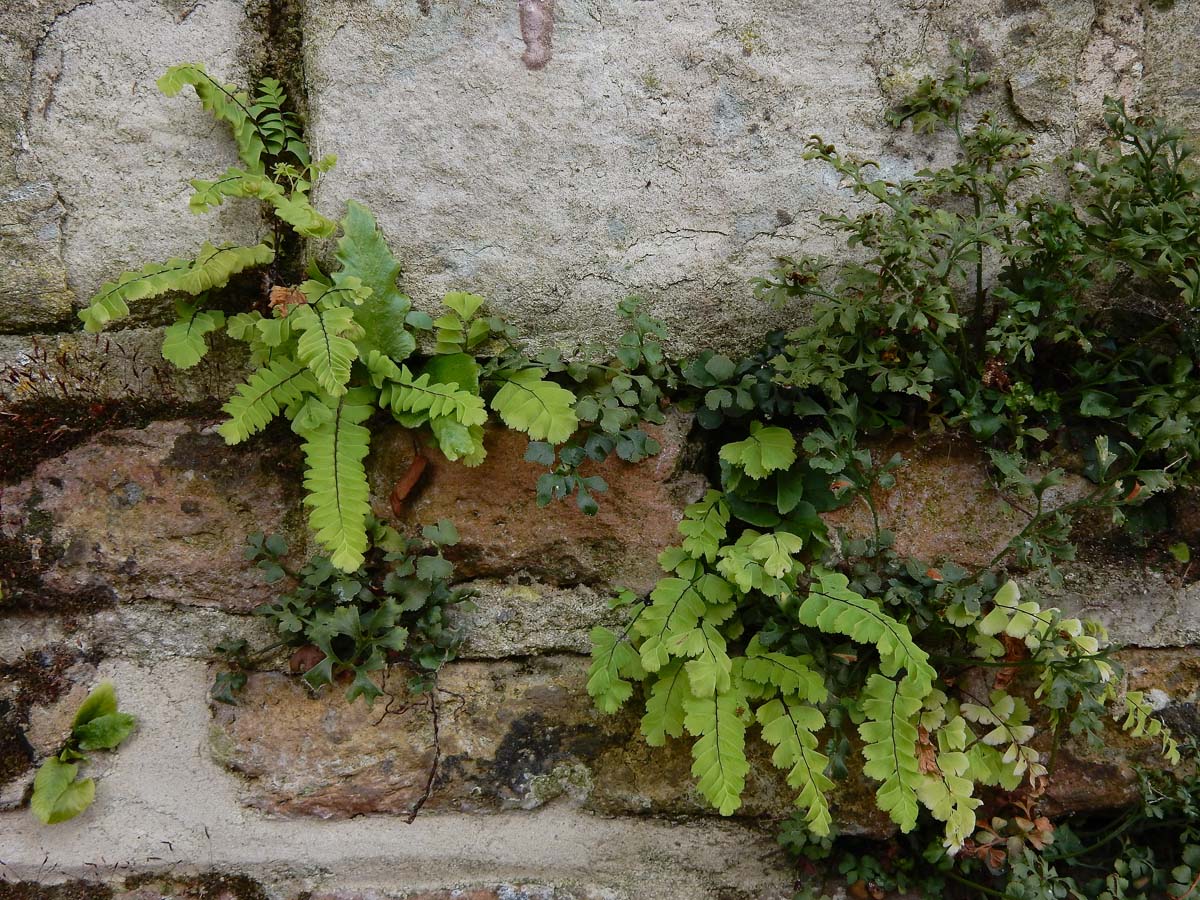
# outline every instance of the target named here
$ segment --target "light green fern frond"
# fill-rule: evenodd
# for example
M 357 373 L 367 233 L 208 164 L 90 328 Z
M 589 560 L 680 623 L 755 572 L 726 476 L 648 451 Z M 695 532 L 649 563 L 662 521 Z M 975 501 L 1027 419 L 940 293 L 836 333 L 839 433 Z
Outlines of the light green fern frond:
M 264 169 L 262 157 L 266 151 L 267 138 L 255 120 L 254 103 L 247 93 L 231 84 L 223 84 L 207 74 L 202 64 L 182 64 L 170 67 L 157 82 L 159 90 L 169 97 L 177 96 L 185 85 L 193 86 L 203 107 L 217 118 L 229 124 L 237 146 L 240 159 L 253 172 L 262 173 Z
M 487 414 L 481 398 L 476 394 L 460 389 L 457 384 L 433 382 L 428 372 L 415 378 L 406 366 L 389 367 L 377 357 L 371 357 L 368 366 L 372 367 L 373 377 L 386 378 L 384 399 L 397 417 L 419 414 L 422 419 L 450 418 L 464 426 L 481 426 L 487 421 Z M 409 427 L 416 427 L 410 420 Z
M 732 589 L 728 582 L 716 575 L 707 572 L 702 564 L 695 560 L 685 560 L 680 565 L 676 577 L 662 578 L 650 595 L 650 603 L 637 621 L 637 631 L 643 638 L 640 649 L 642 664 L 649 673 L 657 671 L 668 663 L 672 655 L 670 648 L 671 642 L 695 628 L 709 606 L 726 603 L 732 595 Z
M 100 332 L 106 325 L 129 315 L 129 304 L 174 291 L 193 295 L 224 286 L 234 274 L 270 263 L 274 258 L 274 251 L 268 243 L 250 247 L 230 246 L 216 247 L 205 241 L 195 260 L 173 258 L 164 263 L 149 263 L 140 270 L 122 273 L 115 281 L 103 284 L 79 315 L 88 332 Z
M 228 444 L 235 444 L 262 430 L 284 407 L 297 401 L 306 393 L 315 393 L 320 389 L 311 372 L 290 358 L 280 357 L 256 370 L 245 383 L 239 386 L 232 398 L 221 408 L 230 418 L 216 429 Z
M 297 358 L 311 370 L 321 387 L 329 394 L 336 397 L 346 393 L 352 365 L 358 354 L 354 339 L 360 332 L 354 321 L 352 308 L 344 307 L 329 307 L 324 309 L 308 304 L 296 306 L 288 316 L 292 328 L 300 332 L 297 347 Z
M 336 223 L 320 214 L 312 205 L 306 192 L 299 188 L 288 191 L 261 172 L 250 172 L 232 166 L 216 180 L 192 179 L 193 194 L 189 200 L 189 209 L 195 213 L 203 213 L 220 205 L 228 198 L 250 198 L 269 203 L 279 219 L 291 225 L 301 235 L 314 238 L 329 238 L 336 232 Z
M 688 506 L 684 511 L 684 517 L 678 526 L 678 530 L 684 537 L 682 544 L 684 550 L 694 557 L 706 559 L 710 563 L 714 561 L 722 542 L 726 537 L 730 511 L 722 493 L 715 490 L 709 490 L 703 500 Z
M 375 393 L 371 388 L 358 387 L 350 390 L 343 397 L 326 402 L 332 413 L 330 420 L 307 434 L 303 448 L 306 460 L 304 483 L 307 493 L 304 502 L 310 509 L 309 522 L 322 546 L 329 552 L 331 561 L 339 569 L 352 573 L 362 564 L 368 544 L 366 521 L 369 511 L 369 488 L 364 463 L 369 450 L 370 430 L 362 425 L 374 413 Z
M 825 792 L 833 788 L 833 782 L 824 774 L 830 759 L 818 751 L 819 744 L 816 734 L 825 724 L 824 718 L 817 708 L 774 698 L 757 709 L 757 718 L 762 727 L 762 738 L 775 748 L 772 759 L 775 766 L 788 772 L 787 779 L 789 786 L 799 791 L 795 804 L 805 809 L 805 823 L 814 834 L 824 836 L 829 834 L 832 820 Z
M 491 405 L 508 427 L 528 434 L 531 439 L 557 444 L 567 441 L 578 427 L 578 420 L 573 410 L 575 396 L 569 391 L 544 379 L 544 370 L 537 368 L 526 368 L 510 374 L 492 399 Z
M 931 689 L 937 673 L 929 663 L 927 653 L 915 644 L 907 627 L 884 612 L 877 601 L 863 597 L 849 588 L 847 579 L 842 574 L 818 570 L 818 582 L 810 587 L 810 594 L 799 608 L 800 623 L 829 633 L 846 635 L 856 642 L 875 645 L 880 655 L 881 669 L 886 676 L 894 676 L 902 669 L 907 671 L 912 688 L 924 697 Z
M 416 349 L 416 340 L 406 326 L 406 317 L 411 308 L 411 300 L 396 287 L 402 267 L 392 254 L 374 218 L 367 208 L 350 200 L 341 225 L 343 234 L 339 240 L 336 256 L 346 274 L 358 278 L 371 292 L 355 309 L 355 319 L 364 328 L 364 335 L 360 342 L 365 351 L 377 350 L 397 362 L 404 360 Z
M 747 647 L 745 659 L 742 668 L 742 676 L 749 681 L 776 688 L 786 697 L 795 697 L 810 703 L 822 703 L 827 699 L 828 693 L 822 674 L 809 667 L 810 657 L 803 658 L 765 650 L 756 634 Z
M 692 747 L 693 764 L 692 772 L 700 792 L 722 815 L 730 815 L 739 808 L 749 766 L 745 753 L 745 725 L 742 718 L 747 714 L 747 701 L 741 693 L 733 688 L 709 695 L 688 697 L 684 702 L 685 715 L 684 726 L 689 733 L 697 738 Z
M 1161 751 L 1164 758 L 1173 765 L 1178 765 L 1181 759 L 1178 745 L 1168 728 L 1153 715 L 1154 711 L 1141 691 L 1127 691 L 1124 697 L 1125 718 L 1121 728 L 1134 737 L 1158 738 L 1161 743 Z
M 651 685 L 646 697 L 646 711 L 641 720 L 641 730 L 649 746 L 663 746 L 668 736 L 677 738 L 683 736 L 685 715 L 684 702 L 691 695 L 686 674 L 681 661 L 675 661 L 660 670 L 658 676 Z
M 631 680 L 644 678 L 644 673 L 638 653 L 627 639 L 628 629 L 620 635 L 601 625 L 592 629 L 589 635 L 592 646 L 592 662 L 587 683 L 587 691 L 602 711 L 609 714 L 614 713 L 632 696 L 633 687 Z
M 786 429 L 775 426 L 764 426 L 759 422 L 751 422 L 749 436 L 744 440 L 724 445 L 719 452 L 721 459 L 742 469 L 752 479 L 761 480 L 772 472 L 789 468 L 796 461 L 795 440 Z
M 888 813 L 904 832 L 911 831 L 916 825 L 918 810 L 917 788 L 920 780 L 919 764 L 916 746 L 918 737 L 917 718 L 921 709 L 924 693 L 911 676 L 898 682 L 877 674 L 869 678 L 863 693 L 862 709 L 867 719 L 858 728 L 863 741 L 864 773 L 881 783 L 877 791 L 877 802 L 880 809 Z
M 224 325 L 225 318 L 223 312 L 202 310 L 197 306 L 177 301 L 175 305 L 177 321 L 165 329 L 161 355 L 167 360 L 180 369 L 188 369 L 196 365 L 209 350 L 204 336 L 219 329 Z

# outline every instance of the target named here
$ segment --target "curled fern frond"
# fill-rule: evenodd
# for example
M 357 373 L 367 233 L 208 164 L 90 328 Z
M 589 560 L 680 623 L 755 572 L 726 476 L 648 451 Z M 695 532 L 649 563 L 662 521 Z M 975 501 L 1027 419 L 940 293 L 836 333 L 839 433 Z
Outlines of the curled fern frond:
M 267 151 L 267 141 L 274 143 L 273 137 L 256 122 L 255 103 L 245 91 L 232 84 L 223 84 L 208 74 L 202 64 L 181 64 L 170 67 L 157 81 L 159 90 L 168 97 L 176 97 L 187 84 L 193 87 L 203 107 L 215 117 L 230 126 L 242 162 L 254 173 L 264 174 L 263 156 Z

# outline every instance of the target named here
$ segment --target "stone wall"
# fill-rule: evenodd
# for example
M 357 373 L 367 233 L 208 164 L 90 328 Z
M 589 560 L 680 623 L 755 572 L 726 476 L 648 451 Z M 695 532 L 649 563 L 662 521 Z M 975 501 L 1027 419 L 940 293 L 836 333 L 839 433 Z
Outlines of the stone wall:
M 455 520 L 463 536 L 456 562 L 478 596 L 464 656 L 442 676 L 452 699 L 434 711 L 395 683 L 374 710 L 305 692 L 283 663 L 252 677 L 239 707 L 210 706 L 211 647 L 226 637 L 269 638 L 249 611 L 269 595 L 240 557 L 246 530 L 277 530 L 304 546 L 296 448 L 285 431 L 231 450 L 212 432 L 214 405 L 244 373 L 243 360 L 224 346 L 185 378 L 158 358 L 162 309 L 152 306 L 122 329 L 95 338 L 78 333 L 74 314 L 100 283 L 143 261 L 190 253 L 201 239 L 251 240 L 263 227 L 254 205 L 231 205 L 201 219 L 186 211 L 187 178 L 217 172 L 235 159 L 227 136 L 192 101 L 160 97 L 153 82 L 169 64 L 193 59 L 232 81 L 276 74 L 295 96 L 317 151 L 340 157 L 315 199 L 332 216 L 350 197 L 370 204 L 406 267 L 405 286 L 419 308 L 432 309 L 447 288 L 478 290 L 537 344 L 614 340 L 616 301 L 639 292 L 671 327 L 673 352 L 751 348 L 766 330 L 804 315 L 759 307 L 748 285 L 780 252 L 835 249 L 817 217 L 851 203 L 836 179 L 800 158 L 807 135 L 819 133 L 903 175 L 929 162 L 929 146 L 886 129 L 882 116 L 890 98 L 941 63 L 952 37 L 977 45 L 999 102 L 1036 133 L 1041 158 L 1096 140 L 1102 96 L 1117 92 L 1200 133 L 1200 0 L 1010 0 L 809 2 L 805 0 L 76 0 L 14 0 L 0 9 L 0 559 L 8 594 L 0 601 L 0 811 L 0 897 L 175 897 L 788 898 L 793 879 L 765 826 L 788 811 L 787 789 L 766 776 L 748 785 L 745 815 L 726 821 L 708 814 L 691 789 L 685 749 L 648 750 L 630 718 L 598 716 L 582 688 L 588 630 L 609 616 L 605 601 L 616 584 L 647 590 L 683 507 L 702 493 L 686 418 L 674 416 L 663 431 L 664 454 L 640 467 L 611 462 L 600 516 L 537 510 L 521 440 L 491 432 L 487 465 L 473 472 L 435 459 L 409 521 Z M 1197 730 L 1199 590 L 1144 561 L 1096 552 L 1076 563 L 1060 601 L 1109 623 L 1125 651 L 1132 686 L 1153 689 L 1175 727 Z M 930 558 L 985 555 L 1005 512 L 973 456 L 918 448 L 884 507 Z M 100 765 L 97 804 L 74 822 L 43 829 L 21 806 L 37 761 L 56 747 L 78 701 L 100 677 L 111 677 L 142 724 L 134 739 Z M 1105 757 L 1069 756 L 1051 794 L 1063 810 L 1101 807 L 1125 800 L 1137 751 L 1116 740 Z M 837 820 L 851 833 L 886 834 L 887 826 L 853 778 L 834 797 Z M 400 432 L 377 440 L 370 465 L 379 498 L 407 465 L 411 442 Z M 406 822 L 437 758 L 434 792 L 417 819 Z

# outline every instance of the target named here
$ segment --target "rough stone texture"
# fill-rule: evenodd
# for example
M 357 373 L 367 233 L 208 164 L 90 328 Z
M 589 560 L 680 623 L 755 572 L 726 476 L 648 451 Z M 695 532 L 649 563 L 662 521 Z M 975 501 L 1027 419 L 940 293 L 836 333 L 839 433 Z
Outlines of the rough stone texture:
M 441 756 L 437 778 L 424 810 L 478 812 L 518 808 L 533 809 L 560 798 L 607 814 L 713 815 L 692 785 L 690 744 L 679 740 L 664 748 L 651 748 L 640 738 L 636 715 L 606 716 L 595 710 L 585 691 L 587 659 L 574 656 L 541 656 L 522 661 L 450 664 L 439 677 L 438 745 Z M 241 796 L 247 805 L 275 815 L 343 818 L 368 813 L 407 814 L 423 795 L 435 754 L 433 715 L 427 701 L 405 695 L 401 672 L 384 684 L 392 698 L 369 710 L 362 703 L 348 704 L 338 690 L 313 697 L 298 679 L 275 673 L 252 675 L 238 707 L 216 705 L 211 743 L 214 758 L 246 778 Z M 794 796 L 770 765 L 766 745 L 753 746 L 757 764 L 739 815 L 789 816 Z M 874 809 L 872 793 L 857 790 L 852 778 L 837 790 L 835 808 L 844 827 L 851 831 L 888 835 L 892 827 Z
M 815 131 L 879 160 L 887 174 L 899 175 L 919 167 L 931 144 L 896 136 L 882 124 L 885 103 L 945 59 L 950 37 L 980 46 L 982 64 L 992 67 L 999 103 L 1010 90 L 1016 110 L 1041 131 L 1040 154 L 1052 155 L 1072 143 L 1079 122 L 1097 120 L 1099 98 L 1075 88 L 1081 60 L 1105 56 L 1093 43 L 1094 4 L 1085 0 L 1002 4 L 988 0 L 943 4 L 896 0 L 833 5 L 756 0 L 731 6 L 682 0 L 557 0 L 551 34 L 544 28 L 542 3 L 386 3 L 367 7 L 352 0 L 316 0 L 307 4 L 306 43 L 312 134 L 320 152 L 337 152 L 340 164 L 319 189 L 319 199 L 331 211 L 352 197 L 372 205 L 407 270 L 406 280 L 417 304 L 429 309 L 444 290 L 464 286 L 486 294 L 494 305 L 542 342 L 613 339 L 616 301 L 631 291 L 648 295 L 653 310 L 668 319 L 678 348 L 750 345 L 768 329 L 772 318 L 751 297 L 749 282 L 784 251 L 832 249 L 818 214 L 846 207 L 848 196 L 821 165 L 800 160 L 806 138 Z M 1136 10 L 1135 0 L 1114 4 Z
M 31 478 L 3 489 L 2 537 L 26 548 L 42 584 L 49 592 L 64 593 L 99 587 L 126 601 L 147 599 L 248 610 L 273 595 L 241 555 L 248 529 L 293 532 L 299 515 L 295 490 L 300 480 L 285 442 L 282 453 L 231 447 L 202 423 L 174 421 L 102 434 L 63 456 L 40 464 Z
M 201 365 L 185 372 L 174 367 L 161 358 L 163 329 L 136 327 L 93 335 L 81 332 L 35 335 L 0 335 L 0 404 L 37 404 L 47 400 L 66 400 L 77 403 L 133 403 L 164 408 L 227 398 L 247 375 L 245 347 L 226 338 L 217 338 Z
M 1185 126 L 1195 136 L 1200 136 L 1200 59 L 1194 51 L 1200 38 L 1200 0 L 1174 0 L 1174 2 L 1150 4 L 1146 14 L 1145 65 L 1145 91 L 1147 100 L 1157 113 Z
M 563 652 L 590 653 L 588 631 L 597 624 L 612 625 L 622 620 L 622 613 L 608 609 L 611 594 L 582 586 L 563 589 L 544 585 L 481 581 L 467 585 L 473 592 L 474 610 L 466 615 L 467 637 L 460 651 L 460 658 L 481 659 L 500 659 L 542 653 Z
M 895 453 L 902 454 L 903 466 L 893 471 L 895 486 L 889 490 L 877 489 L 872 495 L 881 528 L 890 530 L 896 536 L 896 552 L 932 563 L 951 561 L 964 566 L 981 566 L 991 561 L 1019 533 L 1030 517 L 1020 508 L 1020 501 L 999 491 L 990 474 L 989 464 L 976 444 L 948 441 L 916 445 L 906 438 L 870 448 L 878 465 L 887 461 Z M 828 524 L 858 538 L 871 534 L 873 517 L 865 502 L 858 500 L 823 516 Z M 1049 508 L 1074 499 L 1086 492 L 1086 481 L 1067 475 L 1063 484 L 1047 492 L 1046 501 Z
M 527 436 L 501 428 L 489 428 L 485 437 L 487 460 L 475 469 L 446 461 L 436 449 L 423 449 L 429 461 L 419 487 L 405 503 L 405 521 L 427 525 L 444 518 L 455 522 L 462 540 L 448 555 L 458 563 L 457 577 L 487 577 L 521 571 L 552 584 L 592 583 L 649 592 L 658 577 L 657 554 L 677 540 L 676 527 L 685 506 L 703 496 L 704 480 L 683 470 L 690 417 L 674 415 L 655 433 L 664 447 L 659 455 L 639 464 L 626 464 L 615 457 L 593 470 L 605 478 L 610 489 L 599 497 L 600 511 L 594 518 L 583 515 L 571 502 L 559 504 L 551 510 L 537 508 L 535 484 L 544 467 L 523 461 Z M 373 439 L 371 478 L 379 515 L 389 515 L 386 499 L 413 459 L 412 434 L 396 427 Z
M 253 204 L 232 206 L 202 220 L 187 211 L 188 178 L 217 174 L 236 159 L 229 136 L 192 101 L 167 99 L 158 92 L 154 82 L 168 66 L 200 55 L 213 72 L 231 79 L 245 80 L 245 44 L 251 37 L 241 2 L 218 0 L 190 6 L 173 0 L 55 0 L 51 2 L 16 0 L 0 12 L 0 208 L 0 326 L 8 330 L 60 325 L 71 316 L 73 300 L 82 302 L 106 279 L 145 262 L 191 253 L 202 239 L 252 241 L 260 218 Z
M 611 900 L 787 900 L 793 880 L 772 837 L 736 822 L 676 822 L 592 816 L 564 804 L 488 816 L 422 814 L 410 827 L 397 818 L 362 818 L 350 821 L 272 820 L 240 805 L 237 782 L 212 762 L 207 749 L 207 721 L 194 713 L 203 708 L 210 681 L 206 666 L 199 661 L 163 660 L 149 666 L 115 659 L 100 664 L 99 677 L 110 677 L 119 687 L 122 705 L 140 716 L 139 730 L 116 754 L 98 754 L 90 772 L 97 777 L 97 801 L 83 816 L 49 830 L 38 825 L 26 809 L 0 813 L 1 876 L 6 880 L 35 879 L 40 882 L 172 869 L 183 874 L 189 867 L 246 874 L 269 885 L 273 896 L 293 898 L 305 891 L 365 890 L 384 896 L 467 887 L 528 884 L 562 886 L 562 890 L 594 891 Z

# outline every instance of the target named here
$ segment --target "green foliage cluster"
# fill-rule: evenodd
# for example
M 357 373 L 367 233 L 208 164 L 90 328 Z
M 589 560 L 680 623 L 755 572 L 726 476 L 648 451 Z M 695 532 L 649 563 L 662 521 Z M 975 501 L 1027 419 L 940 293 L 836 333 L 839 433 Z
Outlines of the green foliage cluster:
M 813 322 L 773 341 L 768 354 L 739 363 L 708 353 L 682 370 L 703 424 L 723 430 L 713 491 L 685 511 L 680 544 L 659 557 L 665 575 L 646 599 L 624 591 L 612 602 L 629 613 L 623 629 L 595 628 L 588 690 L 602 710 L 615 713 L 642 685 L 642 733 L 650 745 L 689 739 L 697 790 L 724 815 L 737 811 L 751 770 L 745 743 L 755 727 L 795 793 L 804 830 L 816 841 L 833 833 L 828 790 L 859 771 L 876 784 L 876 803 L 904 833 L 938 822 L 938 858 L 948 860 L 977 844 L 977 816 L 987 798 L 1005 791 L 1037 795 L 1062 736 L 1098 743 L 1113 701 L 1127 731 L 1157 741 L 1169 763 L 1179 762 L 1178 746 L 1139 693 L 1121 693 L 1104 628 L 1043 605 L 1033 585 L 1061 580 L 1060 563 L 1073 557 L 1072 527 L 1079 513 L 1106 513 L 1118 524 L 1142 513 L 1148 498 L 1191 478 L 1196 449 L 1191 423 L 1198 391 L 1194 284 L 1200 276 L 1200 183 L 1181 135 L 1109 103 L 1110 147 L 1069 160 L 1071 195 L 1061 201 L 1033 189 L 1032 140 L 988 113 L 965 125 L 964 111 L 987 77 L 971 71 L 970 54 L 956 50 L 957 64 L 943 79 L 925 79 L 895 113 L 893 124 L 953 136 L 957 161 L 895 182 L 878 177 L 874 167 L 813 138 L 809 157 L 826 162 L 870 207 L 826 219 L 846 233 L 855 261 L 836 265 L 814 258 L 789 259 L 757 288 L 766 300 L 815 299 Z M 875 509 L 878 492 L 892 487 L 902 458 L 873 450 L 871 440 L 898 432 L 968 434 L 987 448 L 999 486 L 1027 521 L 989 564 L 970 571 L 946 562 L 901 557 Z M 831 533 L 820 514 L 851 502 L 863 503 L 875 526 L 866 538 Z M 1055 496 L 1069 468 L 1092 482 L 1085 495 L 1067 502 Z
M 968 852 L 951 859 L 942 852 L 940 837 L 926 828 L 883 844 L 847 837 L 815 839 L 799 815 L 785 825 L 779 841 L 801 864 L 815 874 L 823 868 L 852 883 L 852 893 L 881 898 L 897 892 L 952 898 L 998 897 L 1007 900 L 1153 900 L 1157 898 L 1193 898 L 1200 894 L 1200 779 L 1156 770 L 1138 770 L 1138 798 L 1120 813 L 1080 815 L 1056 825 L 1034 812 L 1029 801 L 1007 799 L 993 815 L 981 818 Z M 798 900 L 816 900 L 820 889 L 809 888 L 796 895 Z
M 80 706 L 73 720 L 69 737 L 59 752 L 44 761 L 36 774 L 30 804 L 32 812 L 44 824 L 56 824 L 73 818 L 91 806 L 95 796 L 95 783 L 93 778 L 79 778 L 79 765 L 87 762 L 86 752 L 116 749 L 133 731 L 137 721 L 132 715 L 119 711 L 113 683 L 105 681 L 92 691 Z
M 447 459 L 477 466 L 486 456 L 482 431 L 491 411 L 508 427 L 526 433 L 534 443 L 530 456 L 552 466 L 537 488 L 542 501 L 574 494 L 585 513 L 597 510 L 593 494 L 607 488 L 602 479 L 578 472 L 585 459 L 602 461 L 612 452 L 631 462 L 659 451 L 640 423 L 662 421 L 656 377 L 662 369 L 661 326 L 638 313 L 636 301 L 621 307 L 631 324 L 614 361 L 568 362 L 556 351 L 531 358 L 517 347 L 514 329 L 483 311 L 483 297 L 465 292 L 449 292 L 437 319 L 415 309 L 396 283 L 401 270 L 368 209 L 351 201 L 340 223 L 322 216 L 310 203 L 309 194 L 318 177 L 335 165 L 332 156 L 313 163 L 277 81 L 263 80 L 256 96 L 211 78 L 200 65 L 172 66 L 158 84 L 171 97 L 190 84 L 205 108 L 231 128 L 242 164 L 212 181 L 194 180 L 190 209 L 200 214 L 236 197 L 265 203 L 274 232 L 252 248 L 204 245 L 194 260 L 174 259 L 125 274 L 100 289 L 80 315 L 89 330 L 96 331 L 129 314 L 129 304 L 166 293 L 192 298 L 176 301 L 177 320 L 166 329 L 162 355 L 181 369 L 198 365 L 218 331 L 248 345 L 254 371 L 223 407 L 228 419 L 217 429 L 230 445 L 250 439 L 282 413 L 302 441 L 306 464 L 304 484 L 310 524 L 336 570 L 358 572 L 369 548 L 369 490 L 364 463 L 370 449 L 371 419 L 381 412 L 409 429 L 426 429 Z M 337 238 L 334 270 L 326 272 L 310 261 L 307 280 L 297 286 L 277 285 L 274 264 L 284 227 L 302 238 Z M 218 292 L 237 274 L 267 267 L 270 302 L 230 316 L 215 307 Z M 475 355 L 486 345 L 495 351 L 481 362 Z
M 289 589 L 272 602 L 261 605 L 255 613 L 266 618 L 281 640 L 255 656 L 280 648 L 313 648 L 316 652 L 304 660 L 303 678 L 313 689 L 344 682 L 348 701 L 362 697 L 369 705 L 384 692 L 375 678 L 388 666 L 402 663 L 412 674 L 407 688 L 415 694 L 430 689 L 439 667 L 453 659 L 463 639 L 461 615 L 472 607 L 466 589 L 451 587 L 455 568 L 442 552 L 460 540 L 453 524 L 444 520 L 422 529 L 421 539 L 405 537 L 391 527 L 373 518 L 367 520 L 371 546 L 362 565 L 354 572 L 343 572 L 327 556 L 315 555 L 296 570 L 289 567 L 287 542 L 279 535 L 251 534 L 246 550 L 246 559 L 254 561 L 268 583 L 288 585 Z M 234 664 L 232 669 L 217 676 L 212 695 L 220 702 L 234 703 L 253 666 L 251 650 L 244 640 L 223 643 L 220 648 Z

